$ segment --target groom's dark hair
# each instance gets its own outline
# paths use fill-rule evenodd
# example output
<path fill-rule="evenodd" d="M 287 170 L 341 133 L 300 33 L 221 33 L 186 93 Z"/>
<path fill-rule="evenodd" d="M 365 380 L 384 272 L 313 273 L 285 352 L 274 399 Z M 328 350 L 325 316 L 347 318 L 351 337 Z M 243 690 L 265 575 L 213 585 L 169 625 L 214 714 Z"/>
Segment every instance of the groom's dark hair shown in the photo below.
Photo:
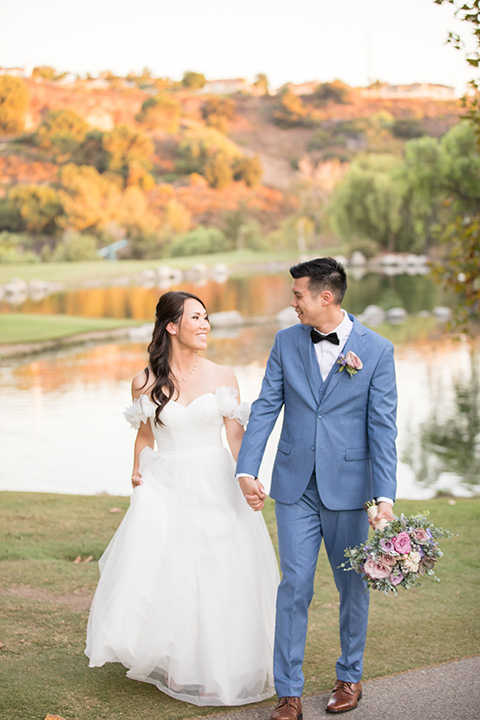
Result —
<path fill-rule="evenodd" d="M 289 272 L 294 279 L 305 277 L 309 277 L 309 291 L 315 296 L 327 289 L 331 291 L 337 304 L 341 303 L 347 289 L 347 279 L 345 270 L 342 264 L 330 257 L 324 257 L 303 262 L 291 267 Z"/>

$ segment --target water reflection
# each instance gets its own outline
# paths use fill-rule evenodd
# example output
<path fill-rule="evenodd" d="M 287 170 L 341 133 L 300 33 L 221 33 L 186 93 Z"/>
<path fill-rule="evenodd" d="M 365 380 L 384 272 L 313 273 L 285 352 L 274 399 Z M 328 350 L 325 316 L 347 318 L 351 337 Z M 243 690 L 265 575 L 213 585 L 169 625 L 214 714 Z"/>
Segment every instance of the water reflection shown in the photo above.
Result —
<path fill-rule="evenodd" d="M 3 440 L 0 456 L 0 490 L 30 490 L 90 494 L 102 492 L 128 495 L 134 434 L 123 419 L 122 411 L 129 402 L 131 378 L 146 364 L 146 343 L 125 342 L 86 347 L 0 367 L 0 392 L 2 399 L 0 430 Z M 479 470 L 479 411 L 480 339 L 457 342 L 445 337 L 433 339 L 426 334 L 423 339 L 396 343 L 396 361 L 399 395 L 399 498 L 429 498 L 444 486 L 458 495 L 473 490 Z M 239 380 L 243 399 L 252 402 L 258 394 L 265 365 L 277 327 L 274 323 L 240 328 L 234 337 L 211 333 L 207 355 L 213 361 L 233 367 Z M 267 487 L 279 430 L 278 426 L 270 440 L 262 470 L 262 477 Z"/>
<path fill-rule="evenodd" d="M 425 487 L 434 489 L 438 492 L 449 492 L 452 486 L 457 485 L 459 478 L 465 490 L 480 493 L 480 385 L 478 352 L 473 346 L 470 351 L 470 365 L 453 384 L 453 395 L 449 403 L 440 380 L 434 391 L 434 398 L 429 416 L 419 427 L 419 437 L 416 444 L 411 436 L 404 457 L 406 463 L 413 469 L 417 483 Z"/>
<path fill-rule="evenodd" d="M 0 313 L 15 312 L 50 314 L 62 314 L 92 317 L 124 318 L 149 321 L 153 316 L 156 303 L 163 290 L 158 287 L 135 286 L 123 284 L 111 287 L 94 287 L 54 293 L 49 296 L 36 300 L 29 298 L 19 305 L 13 306 L 6 301 L 0 302 Z M 287 271 L 280 274 L 253 274 L 221 280 L 208 280 L 201 284 L 193 282 L 184 282 L 171 288 L 185 290 L 201 296 L 210 312 L 238 310 L 244 317 L 273 316 L 279 311 L 289 305 L 291 297 L 291 279 Z M 378 273 L 368 273 L 360 279 L 350 278 L 346 299 L 348 309 L 355 314 L 360 314 L 369 304 L 374 303 L 385 308 L 404 307 L 410 315 L 424 310 L 431 311 L 435 306 L 447 302 L 440 289 L 429 277 L 405 275 L 390 276 Z"/>

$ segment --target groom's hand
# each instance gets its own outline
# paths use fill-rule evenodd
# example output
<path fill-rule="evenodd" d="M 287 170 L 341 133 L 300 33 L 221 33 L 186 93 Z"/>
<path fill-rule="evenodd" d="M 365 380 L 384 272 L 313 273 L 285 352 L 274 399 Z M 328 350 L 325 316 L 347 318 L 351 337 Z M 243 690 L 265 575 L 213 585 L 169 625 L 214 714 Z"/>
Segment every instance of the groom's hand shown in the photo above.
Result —
<path fill-rule="evenodd" d="M 263 486 L 259 480 L 250 477 L 240 476 L 238 479 L 241 490 L 249 506 L 255 511 L 260 511 L 264 508 L 265 492 Z"/>
<path fill-rule="evenodd" d="M 373 528 L 377 524 L 383 519 L 389 522 L 395 519 L 393 512 L 393 508 L 391 504 L 387 502 L 380 501 L 378 504 L 378 508 L 376 517 L 369 521 Z"/>

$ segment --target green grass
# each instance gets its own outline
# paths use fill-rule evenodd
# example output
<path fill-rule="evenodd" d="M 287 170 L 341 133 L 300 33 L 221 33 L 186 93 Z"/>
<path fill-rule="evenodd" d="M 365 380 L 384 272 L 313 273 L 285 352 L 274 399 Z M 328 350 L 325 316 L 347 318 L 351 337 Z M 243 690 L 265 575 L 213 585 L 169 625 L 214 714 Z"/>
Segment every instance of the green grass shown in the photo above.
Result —
<path fill-rule="evenodd" d="M 122 319 L 98 318 L 90 318 L 61 315 L 15 314 L 0 315 L 0 344 L 27 343 L 33 343 L 70 337 L 79 334 L 102 331 L 106 332 L 131 325 L 139 325 L 137 321 Z"/>
<path fill-rule="evenodd" d="M 36 279 L 52 282 L 62 282 L 66 284 L 74 284 L 86 281 L 99 280 L 105 281 L 127 276 L 132 276 L 146 269 L 154 269 L 164 265 L 184 270 L 189 268 L 196 263 L 204 263 L 209 266 L 221 262 L 232 268 L 248 265 L 287 261 L 295 262 L 298 254 L 293 251 L 279 251 L 257 252 L 247 250 L 240 252 L 230 252 L 211 254 L 200 256 L 151 260 L 128 260 L 112 262 L 102 260 L 87 262 L 20 264 L 0 265 L 0 284 L 4 283 L 15 277 L 28 281 Z M 338 254 L 339 249 L 326 249 Z"/>
<path fill-rule="evenodd" d="M 153 686 L 128 680 L 123 667 L 112 663 L 99 669 L 89 669 L 83 653 L 89 602 L 98 578 L 97 563 L 74 564 L 76 556 L 99 558 L 128 507 L 128 498 L 2 492 L 0 496 L 0 604 L 0 686 L 2 690 L 0 720 L 43 720 L 47 713 L 57 714 L 69 720 L 136 720 L 196 718 L 216 712 L 175 701 L 163 695 Z M 397 599 L 372 593 L 369 631 L 365 659 L 365 680 L 478 654 L 480 637 L 478 621 L 480 550 L 478 540 L 480 499 L 458 500 L 452 505 L 442 498 L 429 501 L 398 501 L 396 512 L 411 513 L 429 509 L 435 525 L 446 527 L 459 535 L 440 543 L 446 555 L 437 566 L 440 584 L 426 578 L 421 586 L 399 594 Z M 311 607 L 305 665 L 306 693 L 327 692 L 335 681 L 334 666 L 338 653 L 338 599 L 323 549 L 319 559 L 314 600 Z M 268 501 L 265 517 L 275 543 L 273 503 Z M 112 507 L 120 508 L 121 513 L 110 513 Z"/>

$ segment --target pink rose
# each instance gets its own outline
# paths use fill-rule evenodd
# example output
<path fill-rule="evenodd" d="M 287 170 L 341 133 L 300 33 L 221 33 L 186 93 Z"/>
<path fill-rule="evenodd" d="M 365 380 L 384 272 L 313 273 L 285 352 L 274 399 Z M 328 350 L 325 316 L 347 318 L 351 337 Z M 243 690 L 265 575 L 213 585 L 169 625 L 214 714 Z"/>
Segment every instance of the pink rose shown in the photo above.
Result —
<path fill-rule="evenodd" d="M 379 560 L 375 560 L 369 556 L 364 565 L 364 571 L 370 578 L 375 579 L 381 579 L 385 578 L 389 576 L 391 572 L 391 568 L 386 566 Z"/>
<path fill-rule="evenodd" d="M 411 543 L 410 538 L 407 532 L 402 532 L 393 539 L 394 546 L 396 551 L 401 554 L 406 554 L 410 553 L 411 549 Z"/>
<path fill-rule="evenodd" d="M 379 559 L 383 565 L 390 567 L 394 566 L 396 563 L 396 558 L 386 554 L 381 554 Z"/>
<path fill-rule="evenodd" d="M 363 364 L 359 357 L 354 353 L 351 351 L 349 351 L 346 356 L 345 359 L 347 365 L 354 368 L 354 369 L 359 370 L 363 368 Z"/>
<path fill-rule="evenodd" d="M 425 529 L 421 528 L 416 528 L 413 533 L 415 540 L 421 544 L 429 542 L 429 537 Z"/>

